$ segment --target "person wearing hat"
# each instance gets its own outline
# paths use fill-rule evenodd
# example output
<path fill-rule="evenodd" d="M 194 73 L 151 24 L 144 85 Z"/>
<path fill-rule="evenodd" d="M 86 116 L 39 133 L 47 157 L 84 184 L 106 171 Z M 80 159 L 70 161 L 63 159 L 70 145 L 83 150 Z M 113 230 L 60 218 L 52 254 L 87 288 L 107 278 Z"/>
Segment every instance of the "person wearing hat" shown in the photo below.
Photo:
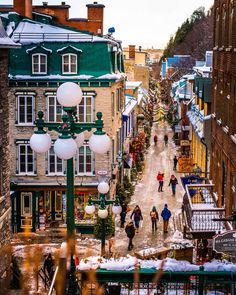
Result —
<path fill-rule="evenodd" d="M 171 184 L 172 191 L 172 195 L 175 196 L 176 190 L 176 186 L 178 183 L 178 182 L 177 178 L 173 175 L 171 175 L 170 182 L 169 183 L 169 187 Z"/>
<path fill-rule="evenodd" d="M 154 205 L 150 213 L 150 214 L 152 225 L 152 233 L 154 233 L 154 231 L 157 231 L 157 220 L 159 220 L 158 212 L 157 211 L 155 206 Z"/>
<path fill-rule="evenodd" d="M 132 250 L 134 246 L 132 242 L 135 235 L 135 229 L 133 221 L 132 220 L 126 225 L 125 230 L 126 233 L 128 238 L 129 238 L 128 251 Z"/>
<path fill-rule="evenodd" d="M 166 233 L 168 232 L 168 226 L 169 220 L 171 216 L 171 212 L 168 208 L 168 205 L 166 204 L 165 203 L 164 208 L 162 211 L 161 215 L 163 219 L 163 232 Z"/>

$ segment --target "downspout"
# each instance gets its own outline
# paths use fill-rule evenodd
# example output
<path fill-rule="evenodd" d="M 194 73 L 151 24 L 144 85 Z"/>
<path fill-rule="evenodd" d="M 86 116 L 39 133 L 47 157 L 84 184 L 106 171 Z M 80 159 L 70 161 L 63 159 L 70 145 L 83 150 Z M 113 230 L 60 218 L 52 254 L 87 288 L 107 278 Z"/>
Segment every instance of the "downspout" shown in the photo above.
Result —
<path fill-rule="evenodd" d="M 206 150 L 205 163 L 205 178 L 207 178 L 207 174 L 208 170 L 207 172 L 208 162 L 208 149 L 207 145 L 205 141 L 205 139 L 203 136 L 200 141 L 201 141 L 201 143 L 205 146 Z"/>

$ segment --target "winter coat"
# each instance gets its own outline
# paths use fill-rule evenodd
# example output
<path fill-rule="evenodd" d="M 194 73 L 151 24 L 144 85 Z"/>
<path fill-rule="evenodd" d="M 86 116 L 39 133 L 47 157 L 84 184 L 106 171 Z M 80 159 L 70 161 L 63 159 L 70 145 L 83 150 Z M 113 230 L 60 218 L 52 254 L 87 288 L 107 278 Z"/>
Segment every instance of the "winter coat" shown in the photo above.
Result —
<path fill-rule="evenodd" d="M 159 174 L 157 175 L 157 179 L 160 183 L 160 181 L 164 181 L 164 174 Z"/>
<path fill-rule="evenodd" d="M 162 211 L 161 215 L 164 221 L 168 221 L 171 216 L 171 212 L 170 211 L 166 206 Z"/>
<path fill-rule="evenodd" d="M 169 184 L 170 185 L 177 185 L 178 183 L 178 182 L 177 178 L 171 178 Z"/>
<path fill-rule="evenodd" d="M 143 219 L 142 214 L 140 209 L 135 209 L 132 213 L 130 218 L 132 219 L 133 216 L 134 220 L 135 221 L 139 221 Z"/>
<path fill-rule="evenodd" d="M 135 235 L 135 228 L 133 223 L 130 223 L 126 225 L 125 230 L 126 233 L 128 238 L 133 238 Z"/>

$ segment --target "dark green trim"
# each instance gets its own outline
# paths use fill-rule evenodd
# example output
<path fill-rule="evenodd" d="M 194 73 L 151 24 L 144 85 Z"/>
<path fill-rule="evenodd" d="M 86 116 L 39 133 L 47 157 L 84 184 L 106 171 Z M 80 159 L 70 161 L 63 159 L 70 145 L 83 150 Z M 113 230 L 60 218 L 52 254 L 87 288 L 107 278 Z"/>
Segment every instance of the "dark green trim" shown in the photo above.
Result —
<path fill-rule="evenodd" d="M 64 80 L 60 80 L 60 82 L 54 81 L 32 81 L 10 80 L 9 82 L 9 86 L 12 87 L 52 87 L 56 88 L 60 86 L 62 83 L 70 81 L 71 82 L 77 82 L 78 84 L 78 80 L 74 79 L 62 79 Z M 89 81 L 79 81 L 80 86 L 83 87 L 93 87 L 91 88 L 98 87 L 110 87 L 112 82 L 113 83 L 117 81 L 114 79 L 115 80 L 111 80 Z"/>

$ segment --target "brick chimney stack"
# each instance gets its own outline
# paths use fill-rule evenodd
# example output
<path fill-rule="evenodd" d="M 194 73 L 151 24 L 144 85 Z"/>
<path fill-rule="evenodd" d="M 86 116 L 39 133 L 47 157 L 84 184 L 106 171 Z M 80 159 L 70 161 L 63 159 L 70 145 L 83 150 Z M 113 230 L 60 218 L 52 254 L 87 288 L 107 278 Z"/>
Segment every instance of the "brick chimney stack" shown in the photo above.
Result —
<path fill-rule="evenodd" d="M 21 15 L 22 16 L 24 16 L 32 19 L 32 0 L 14 0 L 14 11 L 15 11 Z"/>
<path fill-rule="evenodd" d="M 88 22 L 95 22 L 99 23 L 99 28 L 97 28 L 97 32 L 95 33 L 103 34 L 103 26 L 104 14 L 104 10 L 105 6 L 102 4 L 98 4 L 98 2 L 94 2 L 93 4 L 88 4 L 86 5 L 87 9 L 87 16 Z"/>
<path fill-rule="evenodd" d="M 129 45 L 129 59 L 135 59 L 135 45 Z"/>

